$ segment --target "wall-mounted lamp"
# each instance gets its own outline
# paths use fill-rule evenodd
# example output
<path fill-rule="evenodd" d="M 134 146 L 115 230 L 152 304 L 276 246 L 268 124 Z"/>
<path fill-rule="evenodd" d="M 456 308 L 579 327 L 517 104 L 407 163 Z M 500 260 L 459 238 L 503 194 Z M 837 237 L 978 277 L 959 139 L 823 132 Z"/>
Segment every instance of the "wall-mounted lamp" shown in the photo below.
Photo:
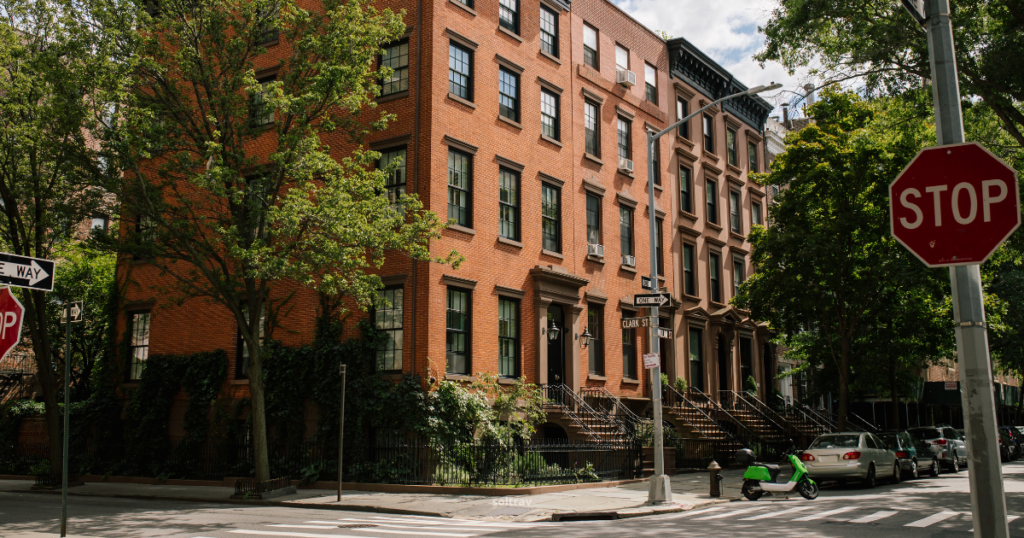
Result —
<path fill-rule="evenodd" d="M 583 332 L 581 336 L 581 348 L 587 348 L 593 336 L 589 332 L 589 327 L 586 327 Z"/>
<path fill-rule="evenodd" d="M 549 325 L 547 334 L 550 341 L 555 341 L 558 337 L 560 330 L 553 320 L 552 320 Z"/>

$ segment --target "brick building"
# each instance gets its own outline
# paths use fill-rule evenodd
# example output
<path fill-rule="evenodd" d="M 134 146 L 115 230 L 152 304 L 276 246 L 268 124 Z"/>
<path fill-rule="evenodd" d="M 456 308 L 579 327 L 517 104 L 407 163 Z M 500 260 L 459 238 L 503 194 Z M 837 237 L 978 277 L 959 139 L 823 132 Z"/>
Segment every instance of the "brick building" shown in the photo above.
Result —
<path fill-rule="evenodd" d="M 390 308 L 370 313 L 391 336 L 377 356 L 379 370 L 467 380 L 480 371 L 572 388 L 600 387 L 643 408 L 649 389 L 640 357 L 648 347 L 646 330 L 620 330 L 620 318 L 637 316 L 630 297 L 641 290 L 641 275 L 650 275 L 649 218 L 656 218 L 659 284 L 677 298 L 662 314 L 661 326 L 670 329 L 662 343 L 664 370 L 711 394 L 720 389 L 739 390 L 748 374 L 763 384 L 773 363 L 764 360 L 766 329 L 727 303 L 741 280 L 751 271 L 746 233 L 766 217 L 765 189 L 747 180 L 748 171 L 760 171 L 765 159 L 761 132 L 771 105 L 750 96 L 725 103 L 659 141 L 654 212 L 648 205 L 645 129 L 661 129 L 705 103 L 746 87 L 684 39 L 663 40 L 606 0 L 579 0 L 571 5 L 560 0 L 436 1 L 386 0 L 381 5 L 406 11 L 407 34 L 380 58 L 396 71 L 377 101 L 381 108 L 398 116 L 388 129 L 369 141 L 385 163 L 399 158 L 403 164 L 390 181 L 392 191 L 418 193 L 426 208 L 456 221 L 431 247 L 434 254 L 456 249 L 467 258 L 460 268 L 390 259 L 381 272 Z M 226 349 L 230 357 L 229 376 L 236 396 L 245 395 L 244 359 L 234 320 L 226 310 L 197 299 L 178 306 L 158 300 L 153 289 L 162 279 L 154 267 L 124 258 L 119 271 L 128 278 L 127 307 L 120 323 L 129 330 L 133 359 L 128 378 L 137 378 L 147 355 Z M 300 290 L 272 334 L 288 346 L 312 341 L 317 302 L 314 293 Z M 285 46 L 272 44 L 260 65 L 273 66 Z M 257 73 L 257 78 L 274 76 L 270 69 Z"/>

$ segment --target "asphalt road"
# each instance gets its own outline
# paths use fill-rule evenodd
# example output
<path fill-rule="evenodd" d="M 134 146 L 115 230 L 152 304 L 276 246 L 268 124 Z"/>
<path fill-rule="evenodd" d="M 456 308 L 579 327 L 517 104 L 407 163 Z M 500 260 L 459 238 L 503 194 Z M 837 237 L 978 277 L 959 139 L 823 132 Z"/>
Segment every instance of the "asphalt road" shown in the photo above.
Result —
<path fill-rule="evenodd" d="M 560 538 L 581 537 L 683 536 L 692 537 L 763 537 L 767 531 L 771 536 L 876 538 L 880 536 L 921 537 L 947 536 L 968 538 L 972 529 L 967 471 L 868 489 L 854 485 L 824 488 L 818 499 L 765 497 L 755 502 L 741 501 L 688 512 L 623 520 L 562 523 L 521 523 L 461 520 L 354 512 L 101 498 L 71 497 L 70 535 L 104 538 L 141 538 L 145 537 L 204 538 L 277 537 L 310 538 L 329 537 L 360 538 L 449 538 L 500 537 L 549 538 L 556 532 Z M 56 537 L 61 499 L 56 495 L 1 493 L 0 498 L 0 538 L 38 537 L 37 532 Z M 1010 535 L 1024 537 L 1024 508 L 1024 461 L 1004 465 L 1004 481 L 1011 520 Z"/>

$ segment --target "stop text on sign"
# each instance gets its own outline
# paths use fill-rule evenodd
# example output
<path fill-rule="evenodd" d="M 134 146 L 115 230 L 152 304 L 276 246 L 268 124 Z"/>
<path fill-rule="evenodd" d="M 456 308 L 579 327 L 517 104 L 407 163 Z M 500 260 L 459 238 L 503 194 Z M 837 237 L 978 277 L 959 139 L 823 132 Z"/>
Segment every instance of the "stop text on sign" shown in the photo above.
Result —
<path fill-rule="evenodd" d="M 940 228 L 943 224 L 943 213 L 951 213 L 956 223 L 963 225 L 971 224 L 978 216 L 979 196 L 970 182 L 960 182 L 953 187 L 951 195 L 942 196 L 949 190 L 949 185 L 934 185 L 925 188 L 925 193 L 931 195 L 934 226 Z M 999 179 L 991 179 L 981 181 L 981 202 L 983 222 L 992 222 L 992 206 L 1006 200 L 1009 189 L 1006 181 Z M 923 198 L 921 192 L 915 188 L 908 188 L 900 194 L 900 204 L 914 213 L 913 221 L 901 216 L 900 221 L 903 227 L 912 230 L 922 225 L 926 219 L 917 199 Z M 948 204 L 950 211 L 943 211 Z M 966 214 L 964 209 L 967 205 Z"/>

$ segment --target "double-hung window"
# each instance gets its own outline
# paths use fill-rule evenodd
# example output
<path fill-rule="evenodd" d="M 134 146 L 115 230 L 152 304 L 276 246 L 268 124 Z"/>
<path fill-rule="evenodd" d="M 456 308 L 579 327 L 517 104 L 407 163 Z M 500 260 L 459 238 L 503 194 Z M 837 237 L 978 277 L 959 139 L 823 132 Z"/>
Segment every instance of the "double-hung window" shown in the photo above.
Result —
<path fill-rule="evenodd" d="M 510 120 L 517 122 L 519 121 L 519 100 L 518 96 L 519 76 L 503 67 L 499 69 L 499 111 L 500 115 Z"/>
<path fill-rule="evenodd" d="M 645 64 L 645 76 L 646 100 L 656 105 L 658 103 L 657 80 L 657 70 L 649 64 Z"/>
<path fill-rule="evenodd" d="M 540 28 L 541 50 L 551 56 L 558 57 L 559 52 L 558 39 L 558 16 L 554 11 L 542 5 L 540 7 Z"/>
<path fill-rule="evenodd" d="M 634 256 L 633 235 L 633 209 L 626 207 L 620 207 L 620 248 L 622 256 Z"/>
<path fill-rule="evenodd" d="M 629 69 L 629 50 L 623 47 L 617 43 L 615 48 L 616 56 L 616 67 L 617 71 L 625 71 Z"/>
<path fill-rule="evenodd" d="M 622 344 L 623 366 L 623 377 L 632 380 L 638 379 L 637 374 L 637 370 L 636 329 L 622 329 Z"/>
<path fill-rule="evenodd" d="M 679 170 L 680 196 L 680 209 L 688 213 L 693 213 L 692 182 L 692 171 L 688 168 L 680 165 Z"/>
<path fill-rule="evenodd" d="M 129 314 L 128 319 L 129 343 L 128 380 L 139 380 L 145 367 L 145 363 L 148 358 L 150 338 L 150 321 L 151 315 L 150 311 L 137 311 Z"/>
<path fill-rule="evenodd" d="M 518 0 L 499 0 L 499 25 L 512 33 L 519 34 L 519 29 Z"/>
<path fill-rule="evenodd" d="M 689 114 L 688 109 L 688 101 L 681 97 L 677 97 L 676 110 L 676 121 L 682 120 L 684 118 Z M 689 135 L 688 122 L 683 122 L 678 128 L 678 135 L 689 140 Z"/>
<path fill-rule="evenodd" d="M 711 291 L 711 296 L 710 298 L 712 302 L 721 303 L 722 301 L 721 276 L 720 272 L 721 268 L 721 254 L 712 251 L 709 255 L 709 275 Z"/>
<path fill-rule="evenodd" d="M 588 305 L 588 324 L 587 328 L 591 336 L 588 344 L 589 366 L 589 373 L 596 375 L 604 375 L 603 330 L 603 308 L 597 305 L 591 306 Z"/>
<path fill-rule="evenodd" d="M 378 164 L 378 169 L 386 169 L 394 162 L 396 163 L 395 168 L 389 173 L 385 179 L 385 185 L 389 201 L 393 204 L 397 204 L 401 196 L 405 194 L 407 181 L 406 176 L 406 148 L 400 148 L 382 151 Z"/>
<path fill-rule="evenodd" d="M 703 355 L 702 351 L 703 347 L 702 334 L 702 330 L 694 328 L 689 328 L 689 349 L 690 371 L 690 386 L 698 390 L 703 390 L 703 381 L 704 375 L 702 361 Z"/>
<path fill-rule="evenodd" d="M 714 139 L 713 118 L 710 116 L 705 114 L 702 119 L 703 123 L 703 138 L 704 150 L 710 153 L 714 153 Z"/>
<path fill-rule="evenodd" d="M 248 378 L 250 355 L 249 349 L 242 336 L 240 327 L 237 331 L 237 348 L 235 377 L 240 380 Z M 257 344 L 262 346 L 265 338 L 266 304 L 261 306 L 258 327 Z M 248 324 L 249 318 L 248 308 L 242 304 L 242 313 L 246 324 Z"/>
<path fill-rule="evenodd" d="M 257 81 L 260 86 L 260 90 L 252 95 L 250 104 L 249 117 L 250 126 L 255 127 L 259 127 L 273 123 L 275 111 L 268 101 L 271 84 L 276 80 L 276 75 L 266 77 L 262 78 Z"/>
<path fill-rule="evenodd" d="M 599 140 L 600 126 L 598 109 L 598 105 L 589 101 L 584 101 L 584 108 L 585 130 L 585 152 L 596 157 L 600 157 L 600 145 Z"/>
<path fill-rule="evenodd" d="M 408 40 L 403 40 L 385 47 L 379 59 L 379 65 L 383 67 L 388 67 L 392 69 L 392 75 L 382 81 L 381 95 L 384 96 L 408 90 L 409 58 L 409 44 Z"/>
<path fill-rule="evenodd" d="M 745 258 L 738 256 L 733 256 L 733 282 L 734 286 L 733 293 L 733 297 L 739 295 L 741 285 L 745 279 Z"/>
<path fill-rule="evenodd" d="M 519 237 L 519 174 L 504 168 L 499 168 L 499 235 L 505 238 L 518 241 Z"/>
<path fill-rule="evenodd" d="M 727 144 L 727 158 L 728 164 L 734 166 L 738 165 L 737 151 L 736 130 L 729 128 L 731 129 L 727 129 L 727 136 L 726 140 Z"/>
<path fill-rule="evenodd" d="M 588 244 L 601 245 L 601 202 L 599 197 L 591 193 L 587 193 L 586 198 L 586 226 L 587 240 Z"/>
<path fill-rule="evenodd" d="M 631 123 L 620 116 L 617 121 L 617 133 L 618 155 L 620 159 L 631 159 Z"/>
<path fill-rule="evenodd" d="M 760 225 L 763 223 L 762 216 L 762 208 L 760 203 L 751 201 L 751 225 Z"/>
<path fill-rule="evenodd" d="M 707 217 L 708 222 L 718 224 L 717 187 L 717 183 L 710 179 L 706 179 L 706 195 Z"/>
<path fill-rule="evenodd" d="M 472 52 L 453 42 L 449 44 L 449 92 L 454 95 L 463 99 L 472 101 Z"/>
<path fill-rule="evenodd" d="M 748 149 L 749 173 L 759 173 L 759 161 L 758 157 L 757 144 L 753 142 L 748 142 Z"/>
<path fill-rule="evenodd" d="M 733 233 L 738 234 L 742 234 L 742 228 L 740 206 L 740 192 L 730 190 L 729 194 L 730 214 L 730 228 Z"/>
<path fill-rule="evenodd" d="M 449 287 L 447 291 L 446 316 L 446 372 L 452 374 L 469 375 L 471 371 L 470 338 L 470 317 L 471 313 L 470 296 L 468 291 L 459 288 Z"/>
<path fill-rule="evenodd" d="M 448 219 L 453 220 L 455 224 L 469 228 L 472 224 L 471 219 L 471 181 L 472 167 L 470 157 L 462 152 L 450 149 L 448 157 Z"/>
<path fill-rule="evenodd" d="M 376 351 L 376 370 L 379 372 L 402 371 L 403 331 L 404 292 L 401 286 L 383 288 L 378 293 L 378 302 L 374 312 L 375 328 L 385 335 Z"/>
<path fill-rule="evenodd" d="M 554 186 L 546 184 L 542 184 L 542 248 L 549 251 L 559 253 L 561 252 L 561 230 L 560 197 L 560 189 Z"/>
<path fill-rule="evenodd" d="M 655 241 L 657 273 L 660 277 L 665 275 L 664 269 L 663 244 L 663 231 L 662 233 L 663 222 L 663 218 L 656 218 L 655 233 Z"/>
<path fill-rule="evenodd" d="M 599 69 L 598 56 L 598 31 L 585 23 L 583 29 L 584 38 L 583 47 L 583 54 L 584 64 L 589 66 L 595 69 Z"/>
<path fill-rule="evenodd" d="M 513 378 L 519 376 L 519 301 L 510 298 L 499 297 L 499 318 L 498 322 L 499 336 L 499 376 Z"/>
<path fill-rule="evenodd" d="M 683 243 L 683 276 L 684 294 L 692 296 L 697 296 L 695 266 L 696 261 L 695 254 L 695 245 L 688 243 Z"/>
<path fill-rule="evenodd" d="M 548 90 L 541 89 L 541 126 L 543 135 L 555 140 L 559 140 L 560 134 L 559 97 Z"/>

